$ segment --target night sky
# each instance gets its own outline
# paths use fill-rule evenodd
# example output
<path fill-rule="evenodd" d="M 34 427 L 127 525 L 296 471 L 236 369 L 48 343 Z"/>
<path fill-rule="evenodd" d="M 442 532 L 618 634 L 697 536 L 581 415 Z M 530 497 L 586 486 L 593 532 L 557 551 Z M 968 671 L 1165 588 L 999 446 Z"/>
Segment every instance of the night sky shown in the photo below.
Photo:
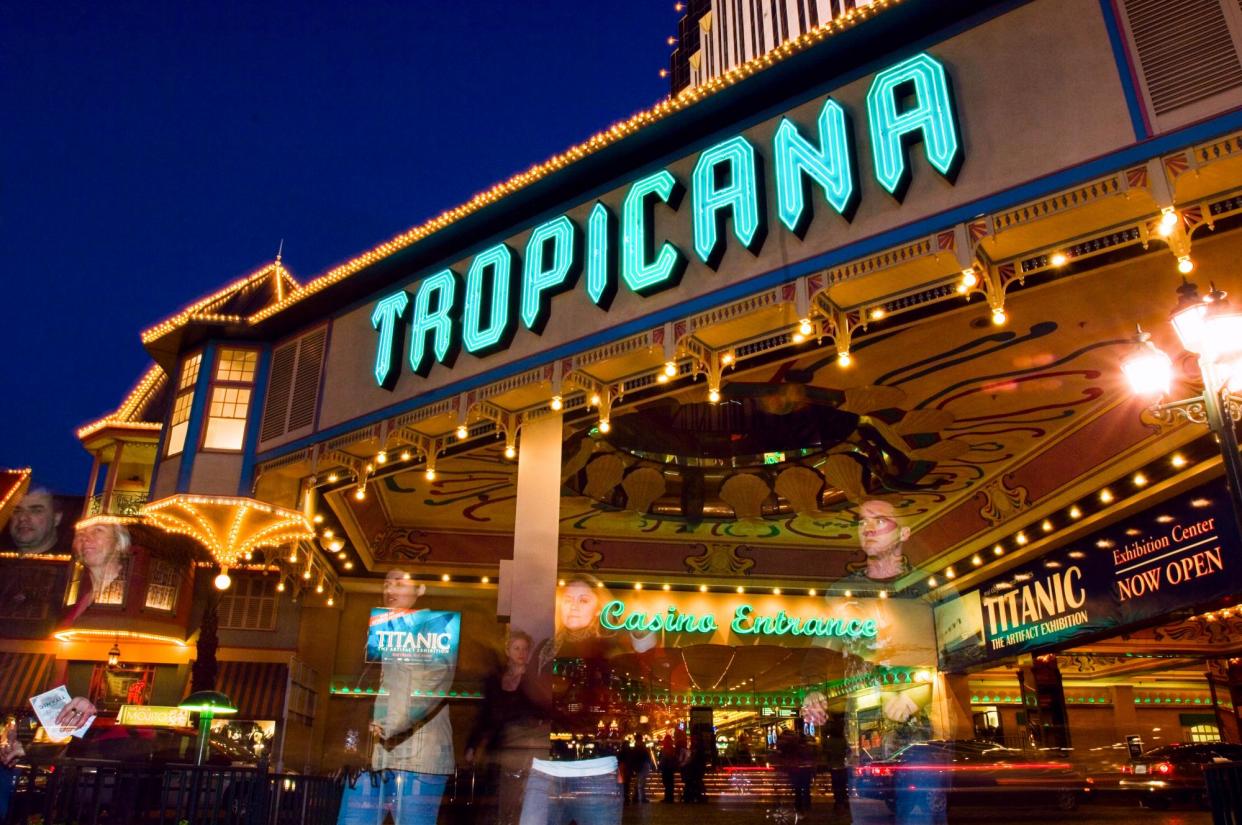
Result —
<path fill-rule="evenodd" d="M 140 346 L 139 331 L 272 259 L 282 238 L 285 265 L 302 282 L 666 96 L 667 38 L 677 31 L 673 0 L 614 2 L 289 2 L 0 2 L 0 241 L 8 351 L 0 367 L 7 402 L 0 409 L 0 466 L 32 466 L 43 483 L 70 494 L 85 493 L 90 458 L 72 435 L 75 427 L 115 408 L 151 361 Z"/>

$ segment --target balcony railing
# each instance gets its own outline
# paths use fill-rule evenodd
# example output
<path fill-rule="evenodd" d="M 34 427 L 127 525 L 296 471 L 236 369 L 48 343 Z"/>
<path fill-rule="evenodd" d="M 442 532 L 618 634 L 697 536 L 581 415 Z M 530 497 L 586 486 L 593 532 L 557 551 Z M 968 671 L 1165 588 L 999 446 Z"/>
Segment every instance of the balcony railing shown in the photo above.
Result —
<path fill-rule="evenodd" d="M 87 504 L 87 516 L 103 515 L 136 516 L 140 514 L 140 509 L 148 501 L 148 495 L 144 493 L 115 492 L 110 495 L 100 494 L 90 497 Z"/>

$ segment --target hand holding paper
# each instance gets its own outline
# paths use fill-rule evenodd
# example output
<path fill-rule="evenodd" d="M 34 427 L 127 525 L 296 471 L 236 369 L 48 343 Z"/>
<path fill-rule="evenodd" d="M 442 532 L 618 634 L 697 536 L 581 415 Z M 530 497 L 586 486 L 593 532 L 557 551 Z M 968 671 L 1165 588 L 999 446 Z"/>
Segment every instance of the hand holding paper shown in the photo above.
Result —
<path fill-rule="evenodd" d="M 62 739 L 70 736 L 82 738 L 95 719 L 96 711 L 93 705 L 83 697 L 71 698 L 65 686 L 61 685 L 51 690 L 31 698 L 30 702 L 41 724 L 53 739 Z"/>

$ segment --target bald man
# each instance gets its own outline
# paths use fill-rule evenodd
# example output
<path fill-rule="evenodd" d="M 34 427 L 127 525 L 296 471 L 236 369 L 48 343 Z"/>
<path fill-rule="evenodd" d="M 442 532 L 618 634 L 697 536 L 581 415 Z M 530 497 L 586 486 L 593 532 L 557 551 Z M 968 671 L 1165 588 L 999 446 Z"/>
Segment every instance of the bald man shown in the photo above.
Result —
<path fill-rule="evenodd" d="M 898 523 L 896 510 L 891 503 L 881 500 L 866 500 L 861 503 L 859 510 L 859 538 L 860 546 L 867 558 L 866 575 L 872 579 L 882 581 L 895 579 L 904 573 L 903 547 L 910 534 L 910 529 Z"/>

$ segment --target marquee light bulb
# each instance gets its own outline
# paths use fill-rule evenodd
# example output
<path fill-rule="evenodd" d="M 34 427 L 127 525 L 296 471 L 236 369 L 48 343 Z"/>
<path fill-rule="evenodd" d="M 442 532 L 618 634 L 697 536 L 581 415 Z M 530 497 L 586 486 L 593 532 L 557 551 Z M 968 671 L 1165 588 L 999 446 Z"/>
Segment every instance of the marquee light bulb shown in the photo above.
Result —
<path fill-rule="evenodd" d="M 1015 536 L 1015 540 L 1019 546 L 1023 546 L 1028 543 L 1029 539 L 1028 538 L 1023 531 L 1019 531 Z"/>
<path fill-rule="evenodd" d="M 330 551 L 335 553 L 341 551 L 343 547 L 343 542 L 339 539 L 331 542 L 329 546 Z"/>
<path fill-rule="evenodd" d="M 1173 467 L 1177 469 L 1180 469 L 1186 466 L 1187 460 L 1181 453 L 1175 453 L 1170 460 Z"/>
<path fill-rule="evenodd" d="M 1182 274 L 1190 274 L 1194 269 L 1194 264 L 1192 260 L 1189 256 L 1183 256 L 1178 258 L 1177 270 Z"/>
<path fill-rule="evenodd" d="M 359 486 L 354 493 L 354 498 L 359 501 L 365 500 L 366 496 L 366 491 L 364 486 Z"/>
<path fill-rule="evenodd" d="M 838 354 L 837 362 L 839 367 L 846 368 L 850 366 L 852 362 L 852 358 L 849 352 L 843 351 Z"/>
<path fill-rule="evenodd" d="M 667 591 L 671 590 L 671 586 L 666 583 L 662 585 L 662 590 Z"/>
<path fill-rule="evenodd" d="M 668 382 L 669 378 L 667 375 L 662 372 L 657 375 L 657 383 L 664 384 Z"/>
<path fill-rule="evenodd" d="M 404 462 L 409 461 L 412 457 L 412 453 L 408 450 L 403 450 L 400 454 L 400 459 Z"/>
<path fill-rule="evenodd" d="M 323 537 L 330 539 L 334 537 L 334 530 L 330 528 L 326 528 L 323 532 Z"/>
<path fill-rule="evenodd" d="M 451 577 L 450 574 L 445 573 L 447 574 L 442 574 L 441 579 L 441 581 L 446 583 L 451 581 Z"/>
<path fill-rule="evenodd" d="M 998 307 L 992 310 L 992 323 L 997 326 L 1004 325 L 1007 321 L 1007 316 L 1004 310 Z"/>
<path fill-rule="evenodd" d="M 719 389 L 713 388 L 708 391 L 708 399 L 710 403 L 718 403 L 721 397 Z"/>
<path fill-rule="evenodd" d="M 808 595 L 813 597 L 818 595 L 817 590 L 818 589 L 812 588 L 808 590 Z"/>
<path fill-rule="evenodd" d="M 227 571 L 223 571 L 214 578 L 214 585 L 218 590 L 223 591 L 227 590 L 231 585 L 231 579 L 227 573 Z"/>
<path fill-rule="evenodd" d="M 1044 532 L 1048 533 L 1053 531 L 1054 526 L 1050 520 L 1046 519 L 1041 523 L 1041 528 Z"/>
<path fill-rule="evenodd" d="M 610 432 L 611 428 L 610 421 L 606 418 L 601 418 L 598 424 L 598 428 L 601 433 L 606 433 Z"/>
<path fill-rule="evenodd" d="M 633 587 L 635 588 L 633 589 L 640 592 L 643 588 L 643 584 L 640 582 L 636 582 Z"/>
<path fill-rule="evenodd" d="M 708 586 L 706 585 L 700 585 L 699 588 L 699 592 L 704 593 L 708 592 Z"/>
<path fill-rule="evenodd" d="M 318 513 L 313 516 L 312 520 L 314 524 L 322 524 L 324 520 L 323 515 Z"/>
<path fill-rule="evenodd" d="M 316 593 L 321 595 L 324 591 L 324 585 L 321 583 L 316 586 Z"/>
<path fill-rule="evenodd" d="M 517 452 L 515 445 L 506 445 L 504 450 L 504 454 L 507 459 L 512 459 L 516 458 Z"/>
<path fill-rule="evenodd" d="M 799 326 L 798 330 L 801 335 L 808 337 L 813 333 L 813 327 L 810 320 L 808 318 L 804 318 L 799 321 Z"/>
<path fill-rule="evenodd" d="M 733 353 L 728 352 L 721 355 L 721 363 L 726 366 L 733 364 L 735 357 Z"/>
<path fill-rule="evenodd" d="M 1140 487 L 1146 486 L 1148 479 L 1142 472 L 1138 472 L 1133 476 L 1132 481 L 1135 486 Z"/>
<path fill-rule="evenodd" d="M 328 483 L 336 483 L 339 479 L 338 474 L 334 472 L 328 475 Z"/>
<path fill-rule="evenodd" d="M 964 289 L 958 291 L 964 291 L 974 287 L 978 284 L 978 277 L 973 269 L 964 269 L 962 272 L 962 276 L 960 284 Z"/>
<path fill-rule="evenodd" d="M 277 583 L 276 590 L 278 592 L 284 592 L 286 588 L 284 581 L 283 580 Z"/>
<path fill-rule="evenodd" d="M 551 410 L 556 411 L 561 411 L 563 408 L 563 401 L 561 395 L 554 395 L 551 400 L 550 405 Z"/>
<path fill-rule="evenodd" d="M 993 551 L 994 555 L 998 557 L 1003 555 L 1004 549 L 1002 545 L 998 544 L 994 546 Z"/>
<path fill-rule="evenodd" d="M 741 586 L 739 586 L 735 589 L 738 594 L 744 594 L 745 592 L 745 588 Z"/>
<path fill-rule="evenodd" d="M 1063 252 L 1058 251 L 1052 254 L 1049 259 L 1049 263 L 1054 267 L 1060 267 L 1065 266 L 1068 262 L 1068 256 Z"/>
<path fill-rule="evenodd" d="M 434 468 L 428 467 L 425 472 L 425 478 L 429 481 L 434 481 L 436 477 L 436 472 Z"/>
<path fill-rule="evenodd" d="M 884 318 L 886 314 L 885 310 L 880 307 L 875 307 L 870 312 L 870 318 L 873 320 L 880 320 Z"/>
<path fill-rule="evenodd" d="M 490 582 L 490 577 L 485 575 L 481 577 L 480 582 L 483 584 L 489 584 Z"/>
<path fill-rule="evenodd" d="M 1114 500 L 1114 496 L 1108 488 L 1103 488 L 1099 494 L 1099 501 L 1104 504 L 1111 504 Z"/>
<path fill-rule="evenodd" d="M 951 579 L 955 578 L 956 574 L 954 568 L 950 566 L 945 569 L 945 574 L 946 578 Z"/>
<path fill-rule="evenodd" d="M 927 583 L 930 588 L 934 588 L 938 586 L 937 580 L 934 576 L 928 577 Z"/>
<path fill-rule="evenodd" d="M 352 570 L 354 566 L 353 561 L 346 561 L 343 566 L 345 570 Z"/>
<path fill-rule="evenodd" d="M 590 398 L 590 405 L 597 407 L 601 404 L 601 396 L 597 393 L 593 393 Z"/>
<path fill-rule="evenodd" d="M 1072 505 L 1069 511 L 1069 514 L 1072 519 L 1077 519 L 1082 516 L 1082 512 L 1077 505 Z"/>
<path fill-rule="evenodd" d="M 805 340 L 805 336 L 800 333 L 794 333 L 791 339 L 794 344 L 802 344 Z"/>
<path fill-rule="evenodd" d="M 303 572 L 302 577 L 303 579 L 308 580 L 312 577 L 312 572 L 308 569 Z"/>
<path fill-rule="evenodd" d="M 973 566 L 977 567 L 982 566 L 983 562 L 983 558 L 976 553 L 971 560 Z"/>
<path fill-rule="evenodd" d="M 331 607 L 334 606 L 335 602 L 334 601 L 334 597 L 330 596 L 327 600 L 326 602 L 327 606 Z"/>
<path fill-rule="evenodd" d="M 677 364 L 673 361 L 669 361 L 665 363 L 663 370 L 665 375 L 671 378 L 677 374 Z"/>
<path fill-rule="evenodd" d="M 1179 219 L 1176 211 L 1170 207 L 1165 207 L 1162 211 L 1161 217 L 1157 229 L 1157 233 L 1163 237 L 1169 236 L 1173 231 Z"/>
<path fill-rule="evenodd" d="M 387 463 L 388 457 L 386 451 L 380 451 L 376 456 L 376 462 L 381 465 Z"/>
<path fill-rule="evenodd" d="M 458 440 L 464 440 L 468 438 L 469 434 L 469 430 L 465 424 L 459 424 L 456 429 L 455 434 Z"/>

